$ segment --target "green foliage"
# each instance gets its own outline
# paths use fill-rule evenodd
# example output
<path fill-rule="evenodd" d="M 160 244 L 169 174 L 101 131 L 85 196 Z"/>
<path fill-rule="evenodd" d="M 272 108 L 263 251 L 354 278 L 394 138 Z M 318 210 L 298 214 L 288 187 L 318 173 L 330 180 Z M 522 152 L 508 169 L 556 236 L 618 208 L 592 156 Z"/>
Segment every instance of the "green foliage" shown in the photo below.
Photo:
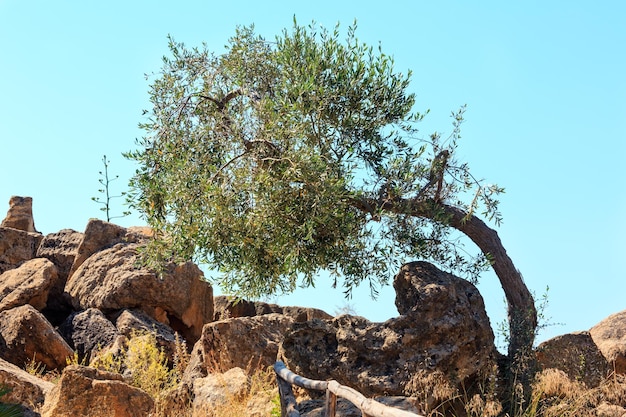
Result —
<path fill-rule="evenodd" d="M 125 364 L 131 375 L 131 381 L 133 385 L 142 389 L 154 398 L 156 398 L 168 388 L 173 387 L 177 381 L 173 381 L 170 375 L 171 371 L 168 367 L 168 360 L 163 350 L 158 348 L 155 334 L 151 333 L 136 335 L 129 340 L 128 348 L 126 353 Z"/>
<path fill-rule="evenodd" d="M 124 154 L 140 164 L 131 182 L 131 200 L 158 235 L 145 255 L 156 266 L 164 260 L 196 260 L 220 272 L 218 283 L 226 291 L 253 298 L 293 291 L 297 285 L 312 286 L 316 275 L 324 269 L 349 293 L 353 287 L 366 280 L 375 294 L 378 284 L 384 284 L 403 260 L 417 258 L 428 259 L 473 278 L 490 262 L 483 256 L 468 255 L 450 228 L 442 207 L 444 203 L 472 213 L 481 208 L 487 217 L 500 222 L 495 195 L 504 190 L 496 186 L 485 186 L 470 175 L 467 164 L 460 164 L 454 159 L 464 108 L 452 114 L 452 133 L 443 141 L 438 133 L 421 138 L 416 125 L 425 115 L 413 111 L 416 96 L 408 91 L 411 73 L 396 73 L 392 57 L 357 40 L 356 24 L 349 27 L 344 40 L 338 26 L 331 31 L 313 24 L 305 27 L 295 24 L 270 43 L 255 33 L 253 27 L 238 28 L 222 56 L 201 48 L 190 49 L 170 38 L 171 56 L 163 58 L 163 67 L 149 89 L 153 107 L 142 127 L 147 134 L 138 141 L 138 149 Z M 414 215 L 418 205 L 423 215 Z"/>
<path fill-rule="evenodd" d="M 16 404 L 7 404 L 0 402 L 0 417 L 19 417 L 23 416 L 22 408 Z M 0 398 L 6 395 L 11 392 L 11 389 L 5 386 L 0 386 Z"/>
<path fill-rule="evenodd" d="M 131 213 L 128 211 L 124 211 L 121 215 L 115 216 L 111 216 L 111 200 L 125 196 L 127 192 L 122 192 L 118 195 L 110 195 L 110 184 L 120 177 L 116 175 L 113 179 L 109 177 L 108 167 L 110 162 L 104 154 L 102 160 L 104 167 L 103 171 L 99 171 L 100 178 L 99 183 L 104 187 L 98 190 L 99 193 L 103 194 L 104 198 L 102 200 L 98 197 L 92 197 L 92 201 L 102 205 L 100 210 L 105 212 L 107 222 L 110 222 L 112 219 L 125 217 Z"/>

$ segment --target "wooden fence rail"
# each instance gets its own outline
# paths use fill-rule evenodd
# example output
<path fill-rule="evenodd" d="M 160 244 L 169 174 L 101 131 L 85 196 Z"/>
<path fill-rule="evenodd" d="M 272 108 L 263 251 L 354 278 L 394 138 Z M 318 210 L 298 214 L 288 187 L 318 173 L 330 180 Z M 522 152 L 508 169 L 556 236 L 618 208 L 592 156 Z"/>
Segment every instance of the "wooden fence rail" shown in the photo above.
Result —
<path fill-rule="evenodd" d="M 357 391 L 351 388 L 344 386 L 333 380 L 327 381 L 312 380 L 298 375 L 289 370 L 281 360 L 274 364 L 274 369 L 277 376 L 277 382 L 279 390 L 282 417 L 300 417 L 292 388 L 292 384 L 307 389 L 322 391 L 326 391 L 326 396 L 324 412 L 324 417 L 335 417 L 337 399 L 338 397 L 346 399 L 358 407 L 361 411 L 363 417 L 424 417 L 424 416 L 403 410 L 390 407 L 371 399 L 367 398 Z"/>

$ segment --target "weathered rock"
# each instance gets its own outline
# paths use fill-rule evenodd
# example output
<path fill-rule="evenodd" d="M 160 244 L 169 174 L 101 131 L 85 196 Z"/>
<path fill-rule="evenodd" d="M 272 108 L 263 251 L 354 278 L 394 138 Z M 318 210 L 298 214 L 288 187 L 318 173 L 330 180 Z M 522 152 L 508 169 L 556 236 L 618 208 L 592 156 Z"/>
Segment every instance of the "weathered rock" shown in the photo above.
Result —
<path fill-rule="evenodd" d="M 148 226 L 131 226 L 127 228 L 126 239 L 128 242 L 133 243 L 143 242 L 150 238 L 154 237 L 154 232 L 152 228 Z"/>
<path fill-rule="evenodd" d="M 42 314 L 30 305 L 22 306 L 0 312 L 0 358 L 21 367 L 31 361 L 43 364 L 49 370 L 65 367 L 67 358 L 73 356 L 73 351 Z"/>
<path fill-rule="evenodd" d="M 12 196 L 9 201 L 9 209 L 5 218 L 0 225 L 3 227 L 7 227 L 34 233 L 38 233 L 35 228 L 32 210 L 32 198 L 28 197 Z"/>
<path fill-rule="evenodd" d="M 44 402 L 46 393 L 50 391 L 54 385 L 50 382 L 45 381 L 32 375 L 15 365 L 4 360 L 0 359 L 0 386 L 9 388 L 12 391 L 1 398 L 3 402 L 14 404 L 20 404 L 31 410 L 38 409 Z"/>
<path fill-rule="evenodd" d="M 74 313 L 67 318 L 59 328 L 59 332 L 64 338 L 77 352 L 80 361 L 85 360 L 88 364 L 93 350 L 101 350 L 113 344 L 119 334 L 114 324 L 110 322 L 100 310 L 91 308 L 84 311 Z"/>
<path fill-rule="evenodd" d="M 191 351 L 188 364 L 184 371 L 181 383 L 182 392 L 175 395 L 175 397 L 182 398 L 191 398 L 191 393 L 193 382 L 195 379 L 204 377 L 208 375 L 209 371 L 214 371 L 215 366 L 210 366 L 207 370 L 207 363 L 209 363 L 209 359 L 213 356 L 213 352 L 207 352 L 211 356 L 205 359 L 204 352 L 203 341 L 202 337 L 193 347 Z"/>
<path fill-rule="evenodd" d="M 418 262 L 404 265 L 393 283 L 397 293 L 396 304 L 403 315 L 383 323 L 372 323 L 361 317 L 342 315 L 331 321 L 314 320 L 301 323 L 294 323 L 285 336 L 281 349 L 281 357 L 292 371 L 310 378 L 323 380 L 332 379 L 361 391 L 365 395 L 412 395 L 415 385 L 414 376 L 437 372 L 442 373 L 455 385 L 463 384 L 470 385 L 483 369 L 487 369 L 493 365 L 496 352 L 493 333 L 479 292 L 471 283 L 439 270 L 430 264 Z"/>
<path fill-rule="evenodd" d="M 315 318 L 326 319 L 330 319 L 333 317 L 322 310 L 313 308 L 303 307 L 294 307 L 290 306 L 284 307 L 274 304 L 256 301 L 240 300 L 226 296 L 216 296 L 214 299 L 214 321 L 230 318 L 247 317 L 276 313 L 284 314 L 299 322 L 310 320 Z"/>
<path fill-rule="evenodd" d="M 125 335 L 118 334 L 111 344 L 106 346 L 97 348 L 91 351 L 89 361 L 79 362 L 79 364 L 84 365 L 88 364 L 90 366 L 99 369 L 115 369 L 119 372 L 123 372 L 127 371 L 124 360 L 128 353 L 129 341 Z M 130 372 L 126 372 L 124 376 L 130 376 Z"/>
<path fill-rule="evenodd" d="M 169 360 L 173 360 L 177 350 L 177 344 L 185 343 L 182 337 L 178 337 L 174 331 L 170 327 L 159 322 L 140 310 L 130 310 L 126 309 L 120 314 L 116 321 L 117 331 L 130 339 L 132 336 L 148 333 L 154 333 L 158 347 L 163 349 Z"/>
<path fill-rule="evenodd" d="M 616 373 L 626 374 L 626 310 L 625 310 L 609 316 L 593 327 L 589 331 L 593 340 Z"/>
<path fill-rule="evenodd" d="M 91 368 L 74 365 L 65 368 L 59 381 L 49 393 L 41 413 L 42 417 L 73 417 L 77 416 L 86 417 L 144 417 L 150 415 L 154 408 L 154 402 L 148 394 L 141 390 L 124 383 L 121 375 L 102 371 Z"/>
<path fill-rule="evenodd" d="M 316 319 L 328 320 L 333 319 L 333 316 L 320 309 L 305 307 L 290 306 L 282 307 L 283 315 L 290 317 L 296 322 L 302 322 L 311 320 Z"/>
<path fill-rule="evenodd" d="M 237 367 L 228 370 L 224 373 L 210 374 L 202 378 L 198 378 L 193 381 L 193 391 L 192 416 L 204 416 L 211 413 L 211 411 L 226 405 L 231 401 L 240 400 L 249 392 L 249 378 L 245 371 Z"/>
<path fill-rule="evenodd" d="M 235 367 L 241 368 L 251 372 L 258 369 L 263 369 L 275 363 L 281 341 L 285 332 L 293 320 L 281 314 L 268 314 L 260 316 L 235 318 L 206 324 L 203 329 L 202 336 L 198 344 L 199 349 L 194 348 L 192 352 L 192 363 L 195 356 L 201 355 L 204 369 L 208 372 L 222 372 Z"/>
<path fill-rule="evenodd" d="M 17 267 L 26 261 L 35 258 L 37 249 L 43 237 L 41 234 L 28 232 L 16 229 L 4 227 L 0 227 L 0 274 L 6 271 Z"/>
<path fill-rule="evenodd" d="M 66 292 L 70 294 L 74 308 L 78 309 L 97 308 L 106 313 L 123 309 L 140 309 L 158 321 L 166 324 L 179 333 L 191 344 L 198 340 L 202 332 L 202 326 L 213 319 L 212 286 L 203 279 L 203 274 L 197 266 L 190 262 L 178 265 L 171 265 L 159 275 L 147 269 L 138 267 L 137 251 L 139 244 L 131 244 L 119 244 L 96 253 L 83 263 L 70 278 L 66 285 Z"/>
<path fill-rule="evenodd" d="M 58 274 L 56 266 L 49 260 L 41 258 L 38 258 L 27 261 L 17 268 L 7 271 L 0 275 L 0 311 L 2 311 L 21 306 L 26 304 L 30 304 L 38 310 L 42 310 L 46 306 L 50 290 L 58 279 Z"/>
<path fill-rule="evenodd" d="M 255 301 L 257 302 L 253 302 L 255 311 L 255 315 L 262 315 L 267 314 L 278 313 L 283 314 L 283 308 L 275 304 L 272 304 L 259 301 Z"/>
<path fill-rule="evenodd" d="M 45 314 L 49 317 L 48 311 L 61 317 L 69 315 L 71 304 L 69 298 L 64 293 L 64 288 L 66 283 L 80 244 L 83 239 L 83 234 L 71 229 L 64 229 L 58 232 L 49 234 L 44 237 L 39 246 L 36 255 L 39 258 L 46 258 L 53 262 L 58 268 L 58 279 L 53 286 L 50 291 L 46 308 Z"/>
<path fill-rule="evenodd" d="M 594 342 L 589 332 L 576 332 L 555 337 L 540 344 L 536 349 L 537 361 L 541 370 L 552 368 L 558 369 L 564 372 L 573 380 L 584 382 L 588 388 L 595 387 L 599 385 L 607 375 L 609 368 L 608 363 Z"/>
<path fill-rule="evenodd" d="M 254 302 L 246 300 L 237 300 L 230 297 L 221 295 L 221 296 L 214 296 L 214 320 L 216 321 L 230 318 L 247 317 L 251 317 L 257 315 L 255 304 Z"/>
<path fill-rule="evenodd" d="M 78 248 L 84 237 L 83 233 L 75 231 L 71 229 L 63 229 L 58 232 L 49 234 L 43 237 L 36 254 L 37 258 L 46 258 L 53 262 L 59 270 L 59 275 L 66 281 L 78 251 Z"/>
<path fill-rule="evenodd" d="M 77 248 L 73 263 L 68 274 L 69 278 L 82 264 L 82 263 L 95 253 L 113 246 L 118 243 L 125 242 L 125 237 L 127 233 L 126 229 L 120 226 L 97 219 L 91 219 L 87 225 L 81 241 Z"/>

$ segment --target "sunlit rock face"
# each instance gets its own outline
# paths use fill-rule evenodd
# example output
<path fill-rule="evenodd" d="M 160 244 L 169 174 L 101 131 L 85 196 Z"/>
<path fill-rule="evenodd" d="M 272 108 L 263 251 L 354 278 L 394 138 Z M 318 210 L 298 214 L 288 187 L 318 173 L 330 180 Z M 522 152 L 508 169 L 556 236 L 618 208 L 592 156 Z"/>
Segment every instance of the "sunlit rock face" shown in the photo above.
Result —
<path fill-rule="evenodd" d="M 366 395 L 412 395 L 423 379 L 432 374 L 444 375 L 454 385 L 469 383 L 483 370 L 493 365 L 496 353 L 494 337 L 481 295 L 474 285 L 424 262 L 404 264 L 393 282 L 397 293 L 396 304 L 401 315 L 382 323 L 373 323 L 362 317 L 343 315 L 331 320 L 315 320 L 293 324 L 282 345 L 281 357 L 294 372 L 315 379 L 332 379 L 361 391 Z"/>

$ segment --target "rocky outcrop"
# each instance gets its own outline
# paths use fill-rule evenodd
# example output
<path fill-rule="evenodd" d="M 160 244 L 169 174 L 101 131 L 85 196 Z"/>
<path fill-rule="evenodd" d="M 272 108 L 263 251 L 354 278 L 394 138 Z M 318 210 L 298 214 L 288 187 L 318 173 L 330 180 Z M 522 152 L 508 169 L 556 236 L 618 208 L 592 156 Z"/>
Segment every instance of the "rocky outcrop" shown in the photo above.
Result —
<path fill-rule="evenodd" d="M 282 307 L 282 314 L 291 318 L 296 322 L 302 322 L 309 321 L 315 319 L 329 320 L 335 317 L 320 309 L 314 308 L 304 307 L 290 306 Z"/>
<path fill-rule="evenodd" d="M 541 370 L 552 368 L 558 369 L 566 373 L 570 379 L 583 382 L 588 387 L 596 387 L 605 379 L 608 373 L 609 369 L 608 363 L 594 342 L 589 332 L 578 332 L 555 337 L 542 343 L 536 349 L 537 362 Z"/>
<path fill-rule="evenodd" d="M 423 261 L 404 265 L 394 281 L 397 296 L 395 301 L 401 316 L 382 323 L 373 323 L 361 317 L 342 315 L 330 321 L 316 320 L 293 324 L 285 336 L 281 349 L 281 356 L 289 368 L 295 372 L 313 379 L 334 379 L 343 384 L 353 387 L 366 395 L 410 395 L 419 381 L 413 381 L 414 377 L 428 373 L 438 372 L 451 378 L 454 385 L 470 384 L 481 371 L 493 365 L 495 354 L 494 338 L 480 293 L 471 283 L 444 272 Z"/>
<path fill-rule="evenodd" d="M 155 407 L 146 392 L 128 386 L 122 376 L 71 365 L 64 370 L 54 390 L 51 385 L 18 369 L 28 363 L 44 365 L 46 370 L 66 368 L 66 357 L 74 355 L 74 348 L 81 362 L 118 369 L 130 377 L 125 355 L 135 346 L 150 346 L 155 340 L 171 360 L 170 363 L 185 363 L 189 359 L 182 381 L 167 397 L 171 399 L 172 415 L 206 416 L 206 410 L 220 406 L 226 399 L 249 395 L 251 373 L 272 365 L 279 356 L 298 375 L 321 380 L 336 379 L 368 396 L 397 395 L 403 398 L 380 398 L 393 403 L 393 406 L 413 410 L 411 401 L 403 396 L 414 396 L 430 411 L 445 412 L 444 401 L 436 397 L 432 389 L 445 389 L 449 399 L 471 395 L 481 372 L 494 372 L 493 334 L 484 310 L 483 300 L 474 286 L 425 262 L 405 264 L 393 282 L 400 316 L 383 323 L 373 323 L 362 317 L 344 315 L 336 318 L 318 309 L 275 305 L 243 300 L 236 303 L 226 297 L 213 298 L 211 287 L 195 264 L 168 265 L 159 273 L 139 266 L 138 252 L 153 233 L 149 228 L 125 228 L 99 220 L 91 220 L 82 234 L 68 229 L 45 236 L 33 232 L 32 212 L 25 223 L 5 221 L 0 230 L 0 382 L 15 389 L 4 401 L 18 402 L 28 409 L 28 416 L 148 416 Z M 626 373 L 626 311 L 610 317 L 587 333 L 565 335 L 546 342 L 537 349 L 538 365 L 595 387 L 614 363 L 616 371 Z M 267 398 L 248 398 L 250 406 L 241 415 L 260 416 L 270 414 L 272 391 Z M 301 403 L 302 415 L 321 415 L 320 403 L 313 400 Z M 177 332 L 193 347 L 190 358 L 181 353 Z M 139 335 L 151 344 L 133 344 L 129 339 L 138 333 L 154 332 L 156 337 Z M 356 408 L 341 401 L 338 406 L 344 415 L 361 415 Z M 597 414 L 621 413 L 614 401 Z"/>
<path fill-rule="evenodd" d="M 29 409 L 38 409 L 44 402 L 46 393 L 50 391 L 54 385 L 50 382 L 44 381 L 30 374 L 21 368 L 0 358 L 0 386 L 9 388 L 11 390 L 7 395 L 2 397 L 3 402 L 15 404 L 20 404 Z"/>
<path fill-rule="evenodd" d="M 279 313 L 278 309 L 271 311 L 270 305 L 266 303 L 262 303 L 241 299 L 237 299 L 222 295 L 214 297 L 214 320 L 217 321 L 230 318 L 249 317 L 265 314 L 275 313 Z"/>
<path fill-rule="evenodd" d="M 59 270 L 59 274 L 64 282 L 66 281 L 77 254 L 79 245 L 83 240 L 85 234 L 69 229 L 64 229 L 58 232 L 49 234 L 44 237 L 41 242 L 36 253 L 36 257 L 41 258 L 46 258 L 53 262 Z"/>
<path fill-rule="evenodd" d="M 194 360 L 193 355 L 200 355 L 205 372 L 215 371 L 220 372 L 236 367 L 252 372 L 258 369 L 263 369 L 274 364 L 284 335 L 288 328 L 294 321 L 285 315 L 274 313 L 260 316 L 235 318 L 206 324 L 203 329 L 202 336 L 192 354 L 192 363 Z"/>
<path fill-rule="evenodd" d="M 73 365 L 64 369 L 60 379 L 50 392 L 41 413 L 41 417 L 73 417 L 77 416 L 86 417 L 144 417 L 150 415 L 154 408 L 154 402 L 150 396 L 143 391 L 124 383 L 121 375 L 102 371 L 91 368 Z"/>
<path fill-rule="evenodd" d="M 50 290 L 48 301 L 46 308 L 47 313 L 53 314 L 57 317 L 61 317 L 66 316 L 70 313 L 71 305 L 69 298 L 64 294 L 64 289 L 77 253 L 78 247 L 83 239 L 83 234 L 70 229 L 64 229 L 58 232 L 46 235 L 41 242 L 36 253 L 36 257 L 49 259 L 58 268 L 58 278 Z"/>
<path fill-rule="evenodd" d="M 0 358 L 19 366 L 23 366 L 32 361 L 43 364 L 48 370 L 61 368 L 65 367 L 67 358 L 73 356 L 73 351 L 43 315 L 33 307 L 29 305 L 22 306 L 0 312 Z"/>
<path fill-rule="evenodd" d="M 96 219 L 92 219 L 88 222 L 81 241 L 76 250 L 73 263 L 68 274 L 70 276 L 92 255 L 102 250 L 109 248 L 118 243 L 125 242 L 125 238 L 127 230 L 123 227 Z"/>
<path fill-rule="evenodd" d="M 0 227 L 0 275 L 8 270 L 13 269 L 25 262 L 34 258 L 40 243 L 43 238 L 42 234 L 28 232 L 16 229 L 4 227 Z"/>
<path fill-rule="evenodd" d="M 617 313 L 609 316 L 593 327 L 589 331 L 593 340 L 616 373 L 626 374 L 626 310 Z"/>
<path fill-rule="evenodd" d="M 179 265 L 171 265 L 161 274 L 136 266 L 139 264 L 137 252 L 139 245 L 134 243 L 129 244 L 119 243 L 112 247 L 93 254 L 72 274 L 66 285 L 66 292 L 70 294 L 74 308 L 79 309 L 96 308 L 106 312 L 125 309 L 141 309 L 159 322 L 167 324 L 182 335 L 192 344 L 199 339 L 204 323 L 212 321 L 213 313 L 212 288 L 203 278 L 203 274 L 196 265 L 190 262 Z"/>
<path fill-rule="evenodd" d="M 27 261 L 17 268 L 7 271 L 0 276 L 0 311 L 6 310 L 24 305 L 29 304 L 38 310 L 42 310 L 46 306 L 50 290 L 54 286 L 58 280 L 58 274 L 56 266 L 47 259 L 38 258 Z"/>
<path fill-rule="evenodd" d="M 12 228 L 33 233 L 38 233 L 35 228 L 32 210 L 32 198 L 28 197 L 12 196 L 9 201 L 9 209 L 5 218 L 0 225 L 2 227 Z"/>
<path fill-rule="evenodd" d="M 294 321 L 299 322 L 310 320 L 317 318 L 322 319 L 331 319 L 334 317 L 320 309 L 306 307 L 288 306 L 281 306 L 258 301 L 239 300 L 228 296 L 216 296 L 214 299 L 214 320 L 216 321 L 230 318 L 247 317 L 276 313 L 283 314 L 292 318 Z"/>

